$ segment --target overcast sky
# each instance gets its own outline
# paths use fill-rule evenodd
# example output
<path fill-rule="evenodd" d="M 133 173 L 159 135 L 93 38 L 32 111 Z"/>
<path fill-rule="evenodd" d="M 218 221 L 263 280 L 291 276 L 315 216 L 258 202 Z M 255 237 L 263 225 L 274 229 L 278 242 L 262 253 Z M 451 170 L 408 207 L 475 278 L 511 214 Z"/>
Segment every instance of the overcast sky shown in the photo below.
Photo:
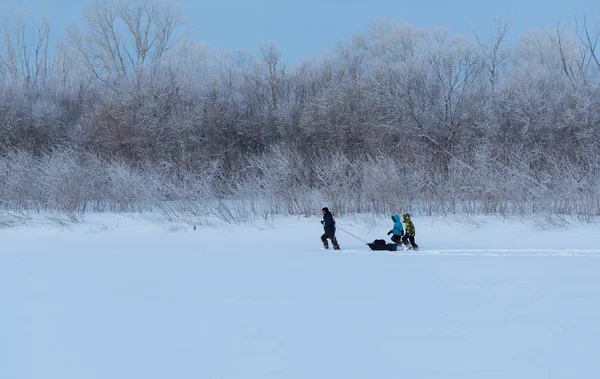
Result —
<path fill-rule="evenodd" d="M 585 13 L 596 20 L 600 20 L 600 0 L 575 0 L 571 1 L 541 0 L 506 0 L 495 2 L 476 0 L 458 0 L 452 1 L 430 0 L 419 1 L 411 0 L 257 0 L 250 1 L 237 0 L 172 0 L 183 9 L 187 28 L 197 39 L 219 49 L 257 51 L 260 43 L 274 42 L 283 54 L 284 61 L 295 64 L 304 57 L 318 57 L 334 48 L 337 41 L 349 39 L 372 21 L 384 19 L 408 23 L 417 27 L 429 29 L 440 26 L 448 26 L 452 32 L 472 36 L 474 30 L 483 33 L 489 30 L 495 16 L 500 15 L 511 23 L 510 38 L 534 28 L 554 28 L 558 22 L 567 27 L 574 16 Z M 4 19 L 18 10 L 27 9 L 30 16 L 37 17 L 46 10 L 50 15 L 55 38 L 61 35 L 67 25 L 79 22 L 87 0 L 0 0 L 0 12 Z"/>

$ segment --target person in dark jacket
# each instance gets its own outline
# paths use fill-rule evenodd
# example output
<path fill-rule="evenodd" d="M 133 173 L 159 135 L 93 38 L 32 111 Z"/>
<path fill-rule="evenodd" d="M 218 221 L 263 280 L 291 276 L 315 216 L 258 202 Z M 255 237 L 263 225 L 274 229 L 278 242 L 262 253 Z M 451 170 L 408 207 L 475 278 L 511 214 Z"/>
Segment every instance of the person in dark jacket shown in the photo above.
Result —
<path fill-rule="evenodd" d="M 402 238 L 403 244 L 404 242 L 405 250 L 409 250 L 412 248 L 417 251 L 419 248 L 415 241 L 415 228 L 413 223 L 410 218 L 410 214 L 406 212 L 403 216 L 403 223 L 405 232 Z M 410 240 L 410 245 L 409 243 Z"/>
<path fill-rule="evenodd" d="M 335 221 L 332 214 L 327 207 L 322 208 L 323 219 L 321 222 L 324 228 L 324 233 L 321 237 L 322 242 L 325 249 L 329 249 L 329 245 L 327 239 L 330 239 L 332 242 L 334 250 L 340 250 L 338 242 L 335 236 L 335 232 L 336 230 L 335 225 Z"/>
<path fill-rule="evenodd" d="M 398 245 L 402 243 L 401 241 L 404 234 L 403 225 L 398 214 L 395 214 L 391 217 L 394 222 L 393 229 L 388 232 L 387 235 L 393 234 L 391 238 L 392 241 Z"/>

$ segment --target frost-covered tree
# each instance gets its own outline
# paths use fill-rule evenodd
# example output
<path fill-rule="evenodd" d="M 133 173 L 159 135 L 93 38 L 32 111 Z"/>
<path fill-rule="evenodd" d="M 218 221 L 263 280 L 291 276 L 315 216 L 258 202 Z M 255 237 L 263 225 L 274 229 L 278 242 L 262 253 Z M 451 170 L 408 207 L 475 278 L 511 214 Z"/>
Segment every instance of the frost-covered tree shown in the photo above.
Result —
<path fill-rule="evenodd" d="M 14 84 L 18 84 L 28 89 L 35 89 L 45 87 L 50 70 L 49 48 L 50 20 L 45 16 L 40 23 L 32 22 L 26 13 L 17 13 L 13 18 L 5 21 L 2 31 L 2 41 L 0 45 L 0 77 Z"/>
<path fill-rule="evenodd" d="M 84 14 L 84 24 L 82 28 L 71 27 L 69 31 L 69 46 L 73 48 L 80 63 L 84 65 L 93 77 L 103 83 L 124 78 L 136 77 L 145 72 L 155 72 L 167 53 L 181 41 L 182 37 L 178 30 L 181 22 L 178 9 L 169 3 L 161 3 L 148 0 L 129 1 L 115 0 L 90 0 Z"/>

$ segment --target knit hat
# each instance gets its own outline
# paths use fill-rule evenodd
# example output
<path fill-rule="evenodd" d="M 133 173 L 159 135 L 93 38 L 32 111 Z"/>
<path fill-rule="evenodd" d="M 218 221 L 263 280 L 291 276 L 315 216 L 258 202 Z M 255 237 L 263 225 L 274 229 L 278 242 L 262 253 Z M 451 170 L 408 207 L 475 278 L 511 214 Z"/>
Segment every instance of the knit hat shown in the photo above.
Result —
<path fill-rule="evenodd" d="M 329 211 L 328 207 L 324 207 L 323 209 L 322 207 L 322 211 L 326 211 L 324 212 L 329 213 Z"/>

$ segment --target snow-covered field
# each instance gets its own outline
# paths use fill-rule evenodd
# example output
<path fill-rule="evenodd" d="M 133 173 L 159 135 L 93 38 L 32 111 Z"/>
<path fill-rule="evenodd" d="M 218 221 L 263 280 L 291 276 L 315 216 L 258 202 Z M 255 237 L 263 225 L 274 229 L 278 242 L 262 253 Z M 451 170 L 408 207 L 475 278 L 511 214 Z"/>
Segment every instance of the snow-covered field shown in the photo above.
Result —
<path fill-rule="evenodd" d="M 556 229 L 540 230 L 530 222 L 484 218 L 475 223 L 452 219 L 413 217 L 421 252 L 371 252 L 362 242 L 338 229 L 342 251 L 322 250 L 319 238 L 322 231 L 318 218 L 285 218 L 243 226 L 222 225 L 191 227 L 183 225 L 159 226 L 144 218 L 115 215 L 87 215 L 86 222 L 66 228 L 40 223 L 0 230 L 0 379 L 329 378 L 600 378 L 600 226 L 571 224 Z M 385 237 L 392 220 L 364 217 L 337 219 L 339 227 L 367 241 Z"/>

